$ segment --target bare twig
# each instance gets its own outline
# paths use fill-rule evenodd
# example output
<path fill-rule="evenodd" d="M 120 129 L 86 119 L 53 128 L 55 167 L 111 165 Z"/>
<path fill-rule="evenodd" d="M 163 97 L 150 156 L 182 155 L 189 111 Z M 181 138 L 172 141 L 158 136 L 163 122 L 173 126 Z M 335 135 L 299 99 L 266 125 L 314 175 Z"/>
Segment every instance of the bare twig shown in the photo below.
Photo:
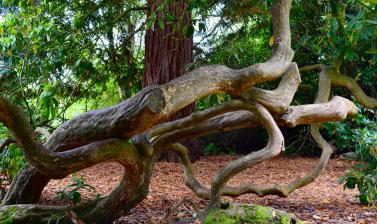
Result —
<path fill-rule="evenodd" d="M 184 198 L 178 203 L 172 207 L 171 208 L 169 207 L 166 212 L 164 216 L 161 221 L 161 223 L 169 223 L 168 219 L 174 212 L 178 211 L 179 207 L 183 205 L 185 205 L 185 203 L 188 203 L 192 205 L 194 209 L 194 213 L 191 213 L 191 215 L 195 216 L 195 214 L 199 214 L 199 210 L 195 203 L 192 199 L 188 198 Z M 193 218 L 195 218 L 194 216 Z"/>

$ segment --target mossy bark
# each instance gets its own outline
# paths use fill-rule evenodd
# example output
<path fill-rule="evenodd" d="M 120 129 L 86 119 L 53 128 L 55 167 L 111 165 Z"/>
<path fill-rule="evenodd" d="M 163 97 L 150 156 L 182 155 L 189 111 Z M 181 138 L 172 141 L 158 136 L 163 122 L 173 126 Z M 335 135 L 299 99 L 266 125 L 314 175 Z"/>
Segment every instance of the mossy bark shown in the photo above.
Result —
<path fill-rule="evenodd" d="M 230 204 L 228 208 L 224 209 L 212 209 L 210 213 L 203 219 L 203 224 L 212 224 L 216 223 L 229 224 L 248 224 L 246 223 L 255 224 L 295 224 L 304 223 L 295 216 L 295 215 L 279 210 L 269 207 L 255 205 L 245 204 Z"/>
<path fill-rule="evenodd" d="M 22 110 L 0 94 L 0 122 L 13 132 L 18 144 L 23 148 L 26 156 L 31 165 L 25 166 L 11 186 L 0 207 L 0 219 L 12 217 L 15 223 L 30 223 L 30 220 L 48 223 L 51 214 L 66 215 L 66 211 L 73 212 L 86 223 L 109 223 L 126 213 L 147 195 L 154 164 L 162 149 L 174 150 L 179 156 L 183 166 L 185 183 L 200 197 L 211 200 L 206 212 L 210 212 L 206 219 L 208 223 L 237 223 L 241 214 L 245 214 L 250 223 L 294 223 L 292 216 L 285 216 L 274 210 L 258 207 L 254 210 L 244 206 L 230 207 L 238 211 L 231 213 L 229 209 L 223 216 L 234 215 L 230 218 L 220 222 L 213 212 L 222 215 L 223 210 L 219 210 L 221 196 L 236 196 L 252 192 L 258 196 L 275 195 L 286 197 L 295 190 L 312 182 L 324 169 L 332 152 L 331 148 L 319 132 L 320 124 L 329 121 L 338 121 L 357 113 L 357 107 L 350 101 L 341 97 L 330 97 L 332 84 L 348 87 L 359 102 L 369 107 L 376 108 L 376 100 L 366 96 L 354 81 L 334 72 L 329 71 L 324 65 L 314 65 L 298 69 L 296 64 L 291 62 L 293 57 L 290 38 L 289 15 L 292 0 L 274 0 L 271 10 L 275 40 L 271 57 L 268 61 L 237 70 L 221 65 L 211 65 L 196 69 L 165 84 L 147 87 L 131 98 L 111 107 L 84 113 L 62 124 L 51 136 L 45 144 L 40 141 Z M 271 184 L 260 186 L 249 184 L 233 187 L 227 186 L 227 182 L 239 172 L 262 161 L 278 155 L 284 148 L 284 139 L 277 124 L 289 126 L 311 124 L 311 135 L 323 150 L 319 163 L 305 176 L 292 181 L 288 185 Z M 263 125 L 269 133 L 270 138 L 266 147 L 229 163 L 218 171 L 214 177 L 210 189 L 204 186 L 195 178 L 189 157 L 189 150 L 176 142 L 211 133 L 245 127 L 249 127 L 255 125 Z M 81 205 L 74 207 L 61 206 L 23 205 L 23 203 L 35 203 L 44 187 L 51 178 L 62 178 L 71 173 L 104 161 L 114 161 L 123 165 L 126 173 L 117 188 L 108 196 L 98 201 L 93 201 L 88 205 Z M 310 105 L 289 106 L 300 83 L 300 73 L 314 69 L 321 70 L 319 81 L 318 95 L 314 103 Z M 237 98 L 212 108 L 194 113 L 182 119 L 166 122 L 173 114 L 202 97 L 218 93 L 227 93 Z M 265 90 L 254 88 L 256 84 L 276 79 L 284 75 L 278 88 L 274 90 Z"/>

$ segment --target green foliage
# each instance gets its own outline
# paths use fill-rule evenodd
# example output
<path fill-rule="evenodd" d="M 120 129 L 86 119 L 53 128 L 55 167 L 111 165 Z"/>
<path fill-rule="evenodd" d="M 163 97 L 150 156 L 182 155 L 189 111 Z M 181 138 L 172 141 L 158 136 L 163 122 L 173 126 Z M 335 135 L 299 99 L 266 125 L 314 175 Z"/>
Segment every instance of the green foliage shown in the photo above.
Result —
<path fill-rule="evenodd" d="M 11 144 L 7 146 L 0 153 L 0 172 L 8 181 L 12 181 L 13 179 L 17 174 L 20 169 L 26 164 L 26 160 L 24 156 L 23 150 L 16 145 L 15 144 Z M 11 136 L 8 130 L 1 124 L 0 125 L 0 145 L 2 145 L 6 140 L 12 138 L 9 136 Z M 2 188 L 2 185 L 1 181 L 0 179 L 0 184 Z"/>
<path fill-rule="evenodd" d="M 272 34 L 270 30 L 262 27 L 268 27 L 270 21 L 259 18 L 255 18 L 249 22 L 241 24 L 236 33 L 225 33 L 217 38 L 212 40 L 210 43 L 214 45 L 209 56 L 209 63 L 218 64 L 224 64 L 233 68 L 242 68 L 268 59 L 271 53 L 271 48 L 268 44 L 268 41 Z"/>
<path fill-rule="evenodd" d="M 74 103 L 81 105 L 85 102 L 83 111 L 100 107 L 104 104 L 118 102 L 124 97 L 129 97 L 140 90 L 143 54 L 142 49 L 133 42 L 127 39 L 129 34 L 133 32 L 137 20 L 142 18 L 142 14 L 137 10 L 121 17 L 123 10 L 134 7 L 139 1 L 97 3 L 85 1 L 9 1 L 0 1 L 0 92 L 25 108 L 34 127 L 48 125 L 56 126 L 67 119 L 66 112 Z M 120 98 L 119 87 L 123 92 Z M 113 22 L 118 15 L 117 24 Z"/>
<path fill-rule="evenodd" d="M 17 211 L 17 209 L 14 205 L 14 207 L 10 207 L 6 213 L 1 217 L 0 218 L 0 224 L 10 224 L 14 223 L 14 219 L 13 217 Z"/>
<path fill-rule="evenodd" d="M 11 180 L 16 176 L 18 172 L 26 163 L 26 161 L 22 149 L 18 147 L 13 144 L 11 144 L 11 145 L 7 147 L 7 149 L 0 153 L 0 173 L 4 174 L 5 175 Z"/>
<path fill-rule="evenodd" d="M 5 140 L 6 137 L 7 139 L 8 133 L 9 135 L 8 131 L 5 126 L 4 127 L 2 123 L 0 123 L 0 140 L 4 140 L 3 139 Z"/>
<path fill-rule="evenodd" d="M 377 199 L 377 160 L 372 161 L 366 164 L 364 163 L 359 163 L 352 168 L 349 172 L 339 178 L 339 183 L 344 185 L 344 189 L 348 188 L 349 189 L 353 189 L 357 186 L 360 194 L 357 196 L 361 204 L 366 205 L 376 205 Z M 374 151 L 375 158 L 377 155 Z"/>
<path fill-rule="evenodd" d="M 356 186 L 361 194 L 358 196 L 360 203 L 367 205 L 375 204 L 377 200 L 377 121 L 373 110 L 360 108 L 358 116 L 341 123 L 329 123 L 325 125 L 327 132 L 332 138 L 336 139 L 336 146 L 343 151 L 352 151 L 356 153 L 356 156 L 359 161 L 354 167 L 343 176 L 339 178 L 339 183 L 344 184 L 344 188 L 354 189 Z M 371 114 L 372 118 L 368 118 L 367 114 Z"/>
<path fill-rule="evenodd" d="M 40 106 L 41 114 L 42 118 L 46 120 L 50 119 L 54 119 L 57 113 L 58 108 L 59 104 L 58 100 L 56 99 L 55 92 L 55 88 L 51 85 L 48 83 L 47 83 L 43 85 L 43 89 L 44 89 L 40 96 Z"/>
<path fill-rule="evenodd" d="M 96 191 L 94 187 L 90 185 L 85 183 L 83 176 L 77 177 L 76 175 L 72 175 L 71 180 L 74 182 L 61 190 L 62 191 L 57 192 L 57 198 L 63 203 L 69 201 L 67 202 L 72 202 L 75 204 L 79 204 L 81 201 L 81 195 L 80 190 L 85 190 L 90 192 L 92 191 Z M 97 198 L 100 195 L 96 195 Z"/>
<path fill-rule="evenodd" d="M 343 122 L 333 123 L 326 123 L 324 126 L 328 136 L 329 137 L 336 140 L 336 146 L 340 152 L 347 152 L 352 151 L 357 153 L 359 159 L 366 161 L 372 159 L 370 152 L 377 144 L 377 122 L 376 117 L 372 116 L 375 112 L 370 109 L 365 109 L 359 107 L 359 114 L 354 117 Z M 370 113 L 372 117 L 367 117 Z M 364 109 L 366 112 L 367 113 L 363 114 Z"/>
<path fill-rule="evenodd" d="M 376 18 L 377 12 L 373 7 L 366 7 L 358 1 L 332 1 L 329 7 L 316 3 L 323 8 L 325 13 L 314 14 L 317 16 L 321 15 L 320 24 L 314 25 L 318 30 L 307 28 L 306 33 L 302 35 L 295 45 L 296 50 L 302 50 L 303 48 L 309 50 L 317 56 L 320 62 L 327 64 L 345 74 L 351 76 L 360 81 L 362 85 L 371 87 L 377 84 L 376 78 L 375 80 L 377 56 L 376 46 L 377 40 L 377 22 Z"/>

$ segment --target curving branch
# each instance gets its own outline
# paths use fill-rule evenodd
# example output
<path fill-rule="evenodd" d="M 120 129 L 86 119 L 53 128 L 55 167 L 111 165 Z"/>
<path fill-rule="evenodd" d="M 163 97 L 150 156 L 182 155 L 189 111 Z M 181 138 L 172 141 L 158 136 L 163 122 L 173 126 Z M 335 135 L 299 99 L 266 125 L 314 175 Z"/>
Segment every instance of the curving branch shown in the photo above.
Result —
<path fill-rule="evenodd" d="M 127 158 L 121 162 L 125 170 L 125 174 L 119 185 L 113 191 L 111 194 L 99 200 L 73 206 L 51 206 L 32 204 L 22 204 L 3 206 L 0 207 L 0 217 L 4 217 L 10 214 L 12 215 L 12 223 L 21 223 L 32 223 L 38 220 L 38 223 L 50 223 L 54 222 L 65 223 L 73 223 L 68 214 L 72 211 L 76 214 L 78 214 L 78 219 L 83 220 L 87 223 L 107 223 L 111 222 L 118 217 L 124 214 L 146 197 L 151 177 L 153 164 L 154 165 L 157 158 L 147 158 L 144 161 L 136 151 L 125 153 Z"/>
<path fill-rule="evenodd" d="M 291 103 L 296 92 L 300 84 L 301 80 L 297 65 L 296 63 L 292 63 L 283 76 L 280 82 L 278 87 L 274 90 L 267 90 L 253 87 L 247 91 L 242 94 L 242 98 L 249 100 L 254 100 L 258 102 L 264 106 L 272 113 L 277 114 L 281 114 L 285 112 Z"/>
<path fill-rule="evenodd" d="M 156 123 L 160 122 L 167 117 L 160 113 L 164 106 L 165 102 L 162 90 L 155 86 L 151 86 L 144 89 L 135 96 L 116 105 L 100 110 L 96 110 L 84 113 L 64 123 L 57 129 L 53 133 L 45 145 L 50 151 L 63 151 L 79 147 L 100 140 L 111 138 L 122 138 L 126 139 L 146 130 L 151 127 Z"/>
<path fill-rule="evenodd" d="M 284 138 L 273 118 L 266 108 L 259 104 L 252 105 L 248 104 L 248 110 L 256 114 L 265 128 L 266 128 L 269 135 L 269 141 L 266 147 L 256 152 L 253 152 L 239 159 L 230 162 L 224 167 L 218 171 L 213 180 L 211 187 L 211 193 L 210 202 L 211 206 L 216 207 L 220 207 L 220 203 L 221 193 L 226 184 L 233 176 L 251 166 L 264 160 L 269 159 L 279 154 L 284 148 Z"/>
<path fill-rule="evenodd" d="M 331 101 L 323 103 L 304 105 L 297 106 L 293 106 L 289 107 L 285 114 L 280 117 L 280 121 L 285 125 L 289 127 L 294 127 L 298 125 L 328 122 L 332 122 L 339 121 L 344 119 L 348 116 L 355 116 L 358 112 L 357 108 L 353 102 L 349 100 L 339 96 L 335 96 Z"/>
<path fill-rule="evenodd" d="M 259 126 L 260 122 L 254 114 L 247 111 L 239 110 L 240 111 L 229 112 L 219 115 L 204 121 L 193 124 L 189 126 L 182 126 L 170 132 L 163 134 L 159 136 L 155 136 L 151 138 L 151 144 L 155 148 L 162 148 L 167 146 L 172 143 L 184 140 L 212 134 L 227 131 L 243 128 Z M 173 125 L 180 122 L 180 119 L 175 121 L 169 122 L 162 125 L 167 127 Z M 202 116 L 206 116 L 208 115 L 202 112 Z M 198 115 L 194 113 L 189 117 Z M 147 135 L 150 135 L 149 131 Z"/>
<path fill-rule="evenodd" d="M 23 112 L 20 108 L 12 104 L 6 99 L 0 96 L 0 121 L 13 132 L 15 137 L 23 148 L 28 161 L 40 171 L 45 174 L 53 178 L 62 178 L 72 173 L 104 161 L 123 161 L 125 152 L 132 150 L 137 151 L 135 147 L 124 140 L 114 139 L 109 139 L 97 142 L 67 151 L 61 152 L 53 152 L 46 150 L 33 131 L 31 126 Z"/>
<path fill-rule="evenodd" d="M 320 148 L 322 148 L 322 153 L 319 161 L 313 169 L 305 176 L 294 180 L 288 184 L 284 185 L 275 184 L 271 184 L 266 186 L 248 185 L 244 185 L 236 188 L 229 188 L 227 193 L 231 196 L 235 196 L 247 193 L 254 193 L 260 196 L 273 195 L 277 195 L 282 197 L 286 197 L 295 190 L 305 186 L 314 181 L 326 167 L 329 159 L 333 151 L 330 145 L 321 135 L 319 131 L 321 124 L 312 124 L 311 127 L 310 132 L 313 138 L 317 143 Z M 327 102 L 330 96 L 331 84 L 331 80 L 327 77 L 325 72 L 322 70 L 320 74 L 318 92 L 315 102 L 317 104 L 311 105 L 314 106 L 323 103 Z M 343 98 L 339 97 L 333 97 L 336 99 L 331 102 L 342 100 L 344 109 L 342 113 L 348 113 L 352 115 L 357 113 L 357 109 L 355 105 L 351 102 Z M 315 65 L 311 66 L 307 66 L 299 71 L 305 71 L 315 69 L 319 69 L 323 68 L 323 65 Z M 339 119 L 345 118 L 342 116 L 338 116 Z M 282 115 L 285 116 L 290 116 L 288 115 Z M 330 118 L 332 117 L 330 114 Z"/>
<path fill-rule="evenodd" d="M 315 140 L 323 150 L 319 161 L 313 169 L 305 176 L 294 180 L 288 184 L 284 185 L 276 184 L 272 184 L 264 186 L 260 186 L 252 184 L 243 185 L 238 187 L 228 187 L 224 189 L 223 195 L 230 196 L 237 196 L 248 193 L 253 193 L 261 197 L 268 195 L 276 195 L 282 197 L 287 197 L 290 193 L 311 183 L 319 176 L 321 172 L 325 169 L 329 159 L 333 151 L 330 145 L 322 137 L 319 132 L 319 124 L 314 124 L 311 128 L 311 134 Z"/>
<path fill-rule="evenodd" d="M 300 72 L 306 72 L 314 70 L 319 70 L 330 80 L 332 85 L 337 86 L 341 86 L 346 88 L 350 90 L 351 94 L 356 98 L 356 100 L 364 106 L 368 108 L 372 108 L 377 109 L 377 99 L 368 96 L 357 83 L 354 79 L 345 75 L 339 73 L 329 68 L 325 65 L 321 64 L 315 64 L 317 65 L 313 65 L 305 66 L 299 69 Z"/>
<path fill-rule="evenodd" d="M 22 210 L 15 220 L 15 223 L 23 223 L 33 221 L 37 218 L 45 221 L 50 218 L 52 211 L 61 215 L 66 211 L 71 210 L 80 212 L 80 217 L 87 221 L 99 221 L 103 222 L 112 221 L 114 217 L 118 217 L 128 211 L 145 197 L 147 193 L 153 165 L 156 159 L 152 157 L 144 158 L 136 147 L 124 140 L 116 139 L 109 139 L 89 144 L 72 150 L 61 152 L 52 152 L 45 149 L 36 136 L 21 109 L 11 103 L 3 97 L 0 97 L 0 121 L 14 133 L 14 135 L 24 149 L 27 159 L 40 171 L 52 177 L 61 178 L 71 173 L 104 161 L 116 161 L 123 165 L 125 172 L 123 179 L 116 189 L 108 196 L 100 200 L 84 205 L 69 207 L 29 205 L 21 205 L 11 206 L 14 208 Z M 10 207 L 2 206 L 0 210 L 0 214 L 5 215 L 5 213 L 10 212 Z M 68 217 L 62 216 L 66 220 Z"/>
<path fill-rule="evenodd" d="M 320 78 L 320 82 L 318 95 L 315 102 L 318 104 L 291 107 L 277 120 L 284 121 L 282 124 L 293 126 L 299 124 L 308 124 L 320 122 L 337 121 L 344 119 L 348 115 L 353 115 L 357 113 L 357 107 L 350 101 L 341 97 L 334 97 L 330 102 L 326 102 L 329 97 L 331 85 L 325 74 L 321 73 Z M 306 176 L 297 179 L 286 185 L 281 185 L 273 184 L 265 186 L 259 186 L 250 184 L 237 187 L 224 187 L 222 191 L 221 195 L 226 196 L 237 196 L 248 193 L 253 193 L 261 196 L 270 195 L 287 196 L 296 189 L 300 188 L 312 182 L 324 169 L 332 152 L 330 145 L 325 141 L 319 133 L 320 124 L 314 124 L 311 128 L 311 134 L 315 140 L 323 150 L 319 163 Z M 184 178 L 186 185 L 196 193 L 201 198 L 209 199 L 210 194 L 210 190 L 202 186 L 193 175 L 191 163 L 188 157 L 187 149 L 183 146 L 178 144 L 174 144 L 170 147 L 173 151 L 177 152 L 180 157 L 184 172 Z M 243 115 L 245 120 L 252 120 L 256 121 L 255 114 L 244 112 Z M 180 133 L 185 133 L 182 135 L 189 133 L 186 129 L 174 130 L 174 136 L 181 136 Z M 204 124 L 200 124 L 188 129 L 198 129 L 206 125 L 205 121 Z M 228 122 L 222 124 L 231 124 L 231 119 L 227 119 L 224 115 L 220 117 Z M 235 116 L 241 112 L 228 112 L 227 114 Z M 308 113 L 317 118 L 315 119 L 308 119 Z M 222 129 L 224 126 L 218 124 L 215 128 Z M 177 123 L 180 121 L 175 121 L 171 123 Z M 202 117 L 206 113 L 202 113 Z M 166 126 L 170 126 L 167 122 Z M 256 102 L 259 99 L 255 98 Z M 258 123 L 255 121 L 254 125 Z M 335 110 L 331 108 L 337 108 Z M 307 113 L 302 113 L 304 111 Z M 231 128 L 231 126 L 226 127 Z"/>
<path fill-rule="evenodd" d="M 63 124 L 50 136 L 44 145 L 40 142 L 21 110 L 0 95 L 0 121 L 13 132 L 18 142 L 24 149 L 27 158 L 32 165 L 26 166 L 14 181 L 2 204 L 33 202 L 38 200 L 41 191 L 51 178 L 61 178 L 73 172 L 104 161 L 115 161 L 123 165 L 125 172 L 124 176 L 118 187 L 108 196 L 84 205 L 65 207 L 57 207 L 33 205 L 14 205 L 22 211 L 18 216 L 17 223 L 28 223 L 31 216 L 47 222 L 49 212 L 55 212 L 67 219 L 64 212 L 71 211 L 80 215 L 80 219 L 89 222 L 110 222 L 131 209 L 147 195 L 154 164 L 161 150 L 166 148 L 178 152 L 183 166 L 185 183 L 199 196 L 210 200 L 210 207 L 219 207 L 221 196 L 236 196 L 247 193 L 252 193 L 262 196 L 272 194 L 285 197 L 295 190 L 312 182 L 326 166 L 332 152 L 330 145 L 324 140 L 319 131 L 322 122 L 341 120 L 357 113 L 357 108 L 352 102 L 344 98 L 336 96 L 329 101 L 331 85 L 338 85 L 347 87 L 359 102 L 371 107 L 376 107 L 376 100 L 366 96 L 353 80 L 336 73 L 321 64 L 308 66 L 298 69 L 296 63 L 292 63 L 293 53 L 291 46 L 289 22 L 289 12 L 292 0 L 275 0 L 271 9 L 275 41 L 271 57 L 268 61 L 237 70 L 220 65 L 211 65 L 196 69 L 166 84 L 145 88 L 135 96 L 114 106 L 100 110 L 91 111 L 78 116 Z M 319 162 L 306 176 L 297 179 L 286 185 L 271 184 L 266 186 L 246 185 L 235 187 L 226 186 L 227 182 L 235 175 L 249 167 L 279 154 L 284 148 L 284 140 L 277 124 L 291 127 L 304 124 L 311 124 L 311 133 L 314 139 L 323 150 Z M 268 131 L 269 141 L 266 147 L 231 162 L 217 172 L 209 189 L 201 185 L 194 177 L 187 148 L 175 142 L 185 139 L 213 133 L 258 125 L 263 125 Z M 303 71 L 320 70 L 318 95 L 314 103 L 309 105 L 289 106 L 301 82 L 299 71 Z M 194 113 L 182 119 L 164 123 L 172 114 L 201 97 L 218 93 L 229 93 L 236 99 L 206 110 Z M 282 75 L 282 79 L 275 90 L 266 90 L 252 87 L 261 82 L 278 79 Z M 0 215 L 10 212 L 11 206 L 1 206 Z M 126 140 L 132 138 L 132 143 Z M 31 191 L 33 196 L 28 197 Z"/>
<path fill-rule="evenodd" d="M 295 190 L 302 187 L 307 185 L 315 180 L 325 168 L 331 155 L 333 151 L 330 145 L 323 138 L 320 134 L 319 129 L 321 126 L 321 124 L 312 124 L 311 127 L 310 132 L 312 136 L 322 150 L 322 153 L 319 161 L 313 169 L 305 176 L 301 178 L 296 179 L 286 185 L 273 184 L 265 186 L 249 185 L 245 185 L 232 190 L 237 193 L 254 193 L 259 196 L 272 195 L 277 195 L 282 197 L 286 197 Z M 331 84 L 331 80 L 326 76 L 325 72 L 321 71 L 319 81 L 318 94 L 315 101 L 316 104 L 313 105 L 319 104 L 327 102 L 330 96 Z M 345 109 L 351 110 L 347 113 L 353 114 L 355 111 L 357 114 L 357 107 L 351 102 L 347 102 L 343 97 L 346 106 Z M 321 69 L 322 65 L 314 65 L 299 70 L 302 71 L 306 71 L 306 69 L 310 70 L 315 69 Z M 337 100 L 343 100 L 339 96 Z M 342 115 L 337 117 L 342 118 Z"/>
<path fill-rule="evenodd" d="M 337 73 L 333 70 L 329 70 L 328 72 L 327 70 L 327 74 L 331 79 L 332 85 L 338 86 L 342 86 L 350 90 L 351 93 L 359 103 L 368 108 L 372 108 L 377 109 L 377 99 L 370 97 L 367 95 L 365 93 L 357 83 L 355 80 L 347 76 Z"/>

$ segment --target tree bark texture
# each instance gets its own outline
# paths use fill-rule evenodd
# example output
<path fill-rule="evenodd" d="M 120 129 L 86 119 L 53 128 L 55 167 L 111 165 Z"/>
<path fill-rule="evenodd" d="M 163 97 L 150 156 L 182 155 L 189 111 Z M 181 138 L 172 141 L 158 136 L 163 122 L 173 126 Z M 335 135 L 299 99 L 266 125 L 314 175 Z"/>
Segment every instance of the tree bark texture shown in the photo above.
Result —
<path fill-rule="evenodd" d="M 175 18 L 173 22 L 169 22 L 162 16 L 162 12 L 158 12 L 152 29 L 146 30 L 145 43 L 145 59 L 144 68 L 143 87 L 153 85 L 159 85 L 164 84 L 184 74 L 188 64 L 192 63 L 193 57 L 193 38 L 185 36 L 182 31 L 183 27 L 191 24 L 191 13 L 186 10 L 188 6 L 188 2 L 184 1 L 175 0 L 167 2 L 163 13 L 171 15 Z M 192 149 L 190 152 L 190 158 L 195 160 L 201 156 L 201 147 L 199 141 L 194 139 L 184 141 L 184 144 Z M 170 119 L 175 120 L 188 116 L 195 111 L 195 104 L 192 103 L 172 115 Z M 148 0 L 147 2 L 150 12 L 155 12 L 157 7 L 164 2 L 161 0 Z M 167 151 L 162 154 L 162 159 L 168 161 L 177 161 L 175 154 Z M 162 22 L 164 27 L 160 27 Z M 147 19 L 150 19 L 150 13 Z"/>
<path fill-rule="evenodd" d="M 0 208 L 0 217 L 8 217 L 11 213 L 15 223 L 29 223 L 34 220 L 43 223 L 51 223 L 51 213 L 63 217 L 60 223 L 70 223 L 74 214 L 85 222 L 108 223 L 123 215 L 145 198 L 147 194 L 154 165 L 164 148 L 175 153 L 179 156 L 184 171 L 183 175 L 186 185 L 198 196 L 211 201 L 204 215 L 214 208 L 219 208 L 222 196 L 237 196 L 248 193 L 253 193 L 259 196 L 274 195 L 285 197 L 294 191 L 314 181 L 325 168 L 333 149 L 322 136 L 319 131 L 322 122 L 338 121 L 357 114 L 358 110 L 354 103 L 342 97 L 330 95 L 332 86 L 343 86 L 349 89 L 359 103 L 367 107 L 377 109 L 377 101 L 365 94 L 355 81 L 323 65 L 314 65 L 298 68 L 296 63 L 292 62 L 293 54 L 291 47 L 289 20 L 291 0 L 275 0 L 271 8 L 275 40 L 271 58 L 267 61 L 237 70 L 221 65 L 209 65 L 191 71 L 164 84 L 148 86 L 133 97 L 118 104 L 104 109 L 86 112 L 66 122 L 53 132 L 45 144 L 41 143 L 22 110 L 0 94 L 0 121 L 10 130 L 23 150 L 30 165 L 25 166 L 13 182 Z M 285 185 L 273 184 L 262 186 L 247 184 L 231 188 L 226 184 L 238 173 L 264 160 L 274 157 L 284 150 L 284 140 L 278 125 L 292 127 L 305 124 L 311 126 L 310 133 L 323 152 L 319 161 L 306 176 L 296 179 Z M 193 169 L 189 156 L 189 149 L 178 142 L 214 133 L 256 126 L 264 126 L 269 134 L 268 144 L 259 151 L 252 152 L 227 164 L 216 173 L 210 187 L 203 186 L 193 175 Z M 22 203 L 35 203 L 46 184 L 53 178 L 60 179 L 71 173 L 104 161 L 116 161 L 124 167 L 125 174 L 118 186 L 110 195 L 88 203 L 74 206 L 47 206 Z M 301 81 L 300 74 L 312 70 L 320 70 L 318 94 L 314 104 L 291 106 L 293 95 L 297 90 Z M 169 120 L 175 113 L 200 98 L 215 93 L 228 93 L 238 98 L 176 120 Z M 264 90 L 254 86 L 260 83 L 277 79 L 282 76 L 279 86 L 273 90 Z"/>

